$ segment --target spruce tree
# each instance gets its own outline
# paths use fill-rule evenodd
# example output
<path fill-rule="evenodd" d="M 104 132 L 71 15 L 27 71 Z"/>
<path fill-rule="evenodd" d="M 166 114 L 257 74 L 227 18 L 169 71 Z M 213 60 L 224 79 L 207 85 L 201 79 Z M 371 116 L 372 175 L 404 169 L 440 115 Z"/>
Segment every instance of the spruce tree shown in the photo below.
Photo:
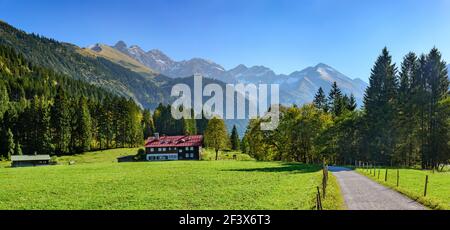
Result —
<path fill-rule="evenodd" d="M 8 109 L 9 102 L 9 98 L 8 93 L 6 87 L 3 82 L 4 81 L 0 80 L 0 125 L 3 117 L 3 115 Z"/>
<path fill-rule="evenodd" d="M 344 104 L 343 97 L 342 93 L 336 82 L 334 82 L 328 96 L 329 111 L 336 117 L 340 116 L 343 111 L 344 107 L 345 108 Z"/>
<path fill-rule="evenodd" d="M 14 151 L 14 155 L 23 155 L 22 150 L 22 148 L 19 142 L 18 141 L 15 145 Z"/>
<path fill-rule="evenodd" d="M 75 144 L 75 150 L 79 153 L 85 152 L 90 150 L 91 138 L 91 117 L 87 105 L 86 97 L 82 97 L 78 100 L 78 104 L 74 119 L 75 123 L 75 128 L 74 130 L 75 132 L 71 134 L 74 136 Z"/>
<path fill-rule="evenodd" d="M 366 112 L 367 131 L 366 137 L 370 144 L 368 148 L 371 159 L 383 164 L 391 164 L 391 162 L 395 147 L 395 131 L 394 120 L 396 113 L 396 93 L 397 89 L 396 72 L 395 64 L 392 63 L 392 59 L 386 47 L 384 48 L 381 55 L 378 58 L 371 72 L 371 75 L 369 79 L 370 84 L 366 91 L 364 101 Z"/>
<path fill-rule="evenodd" d="M 324 92 L 321 86 L 316 94 L 313 102 L 316 108 L 320 109 L 325 112 L 328 112 L 328 102 Z"/>
<path fill-rule="evenodd" d="M 240 140 L 239 135 L 237 130 L 236 125 L 234 125 L 232 131 L 230 138 L 231 142 L 231 146 L 232 150 L 234 150 L 236 151 L 240 149 Z"/>
<path fill-rule="evenodd" d="M 396 157 L 398 162 L 406 166 L 409 166 L 413 164 L 418 160 L 414 150 L 421 148 L 418 145 L 419 142 L 416 137 L 419 130 L 419 123 L 417 122 L 418 116 L 418 109 L 419 107 L 417 103 L 415 91 L 417 86 L 417 80 L 419 68 L 419 62 L 415 53 L 408 53 L 404 58 L 401 67 L 401 71 L 399 75 L 399 87 L 397 101 L 398 103 L 396 124 L 398 132 L 398 140 Z"/>
<path fill-rule="evenodd" d="M 67 99 L 67 96 L 62 86 L 59 86 L 57 90 L 56 96 L 54 98 L 53 105 L 51 109 L 51 126 L 53 141 L 52 141 L 55 148 L 55 151 L 57 155 L 67 154 L 69 151 L 70 131 L 71 119 L 69 109 L 69 103 Z"/>
<path fill-rule="evenodd" d="M 447 97 L 449 85 L 448 74 L 445 62 L 441 60 L 442 58 L 441 53 L 434 47 L 427 56 L 426 66 L 422 69 L 426 71 L 423 75 L 425 76 L 426 88 L 428 92 L 428 100 L 426 103 L 428 130 L 426 151 L 422 164 L 424 168 L 436 168 L 438 165 L 438 156 L 442 154 L 443 151 L 447 151 L 447 148 L 441 146 L 441 142 L 446 140 L 442 138 L 442 134 L 449 130 L 439 125 L 448 122 L 444 116 L 440 115 L 439 103 Z"/>
<path fill-rule="evenodd" d="M 142 121 L 143 133 L 144 139 L 147 139 L 153 135 L 154 129 L 154 125 L 150 110 L 145 109 L 143 112 L 143 117 Z"/>
<path fill-rule="evenodd" d="M 346 104 L 346 109 L 350 111 L 355 111 L 357 107 L 357 103 L 354 95 L 352 94 L 351 93 L 347 106 Z"/>
<path fill-rule="evenodd" d="M 6 157 L 9 161 L 11 159 L 11 155 L 14 155 L 15 144 L 14 140 L 14 136 L 11 130 L 11 129 L 8 128 L 6 134 L 6 147 L 7 151 L 6 153 Z"/>

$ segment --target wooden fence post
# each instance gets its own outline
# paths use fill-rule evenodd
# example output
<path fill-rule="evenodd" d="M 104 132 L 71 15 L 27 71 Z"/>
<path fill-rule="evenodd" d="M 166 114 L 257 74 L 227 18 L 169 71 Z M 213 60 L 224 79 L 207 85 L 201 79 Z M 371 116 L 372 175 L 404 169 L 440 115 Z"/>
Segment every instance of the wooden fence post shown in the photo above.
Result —
<path fill-rule="evenodd" d="M 427 194 L 428 180 L 428 175 L 426 175 L 425 185 L 424 192 L 424 196 L 425 198 Z"/>
<path fill-rule="evenodd" d="M 380 179 L 381 168 L 379 168 L 378 173 L 378 179 Z"/>
<path fill-rule="evenodd" d="M 399 187 L 399 169 L 397 169 L 397 187 Z"/>
<path fill-rule="evenodd" d="M 326 196 L 326 192 L 328 177 L 328 168 L 324 163 L 323 168 L 323 177 L 322 181 L 323 195 L 324 200 Z"/>
<path fill-rule="evenodd" d="M 317 187 L 317 204 L 318 202 L 317 206 L 318 210 L 322 210 L 322 204 L 321 200 L 320 189 L 318 185 Z"/>
<path fill-rule="evenodd" d="M 385 176 L 385 182 L 387 182 L 388 174 L 388 170 L 386 167 Z"/>

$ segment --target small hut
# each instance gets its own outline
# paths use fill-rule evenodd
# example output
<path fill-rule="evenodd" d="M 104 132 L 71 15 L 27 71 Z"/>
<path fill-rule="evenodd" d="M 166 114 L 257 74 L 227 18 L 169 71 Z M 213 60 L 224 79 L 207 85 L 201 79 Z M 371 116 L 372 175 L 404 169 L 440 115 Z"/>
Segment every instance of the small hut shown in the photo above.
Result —
<path fill-rule="evenodd" d="M 49 165 L 51 158 L 49 155 L 13 155 L 15 156 L 11 156 L 11 166 L 14 167 L 23 167 L 38 166 Z"/>

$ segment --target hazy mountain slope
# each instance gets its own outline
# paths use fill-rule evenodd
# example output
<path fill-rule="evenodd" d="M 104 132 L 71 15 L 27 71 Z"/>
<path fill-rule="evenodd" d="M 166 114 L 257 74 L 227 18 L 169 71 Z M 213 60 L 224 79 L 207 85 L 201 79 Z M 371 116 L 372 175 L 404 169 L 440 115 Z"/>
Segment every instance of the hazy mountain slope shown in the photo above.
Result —
<path fill-rule="evenodd" d="M 225 69 L 221 66 L 211 61 L 199 58 L 195 58 L 188 60 L 178 62 L 173 60 L 162 52 L 158 50 L 154 49 L 147 52 L 140 48 L 139 46 L 135 45 L 128 47 L 125 42 L 120 41 L 115 45 L 111 47 L 121 52 L 138 61 L 144 65 L 160 73 L 173 78 L 187 77 L 196 74 L 200 74 L 208 78 L 220 79 L 218 77 L 225 73 Z"/>
<path fill-rule="evenodd" d="M 193 77 L 181 78 L 172 79 L 163 75 L 153 73 L 149 68 L 127 58 L 123 56 L 114 50 L 100 45 L 91 50 L 82 49 L 74 45 L 57 41 L 32 34 L 28 34 L 4 23 L 0 23 L 0 44 L 13 48 L 17 52 L 23 55 L 34 64 L 42 66 L 63 74 L 75 79 L 79 79 L 101 87 L 116 94 L 133 98 L 138 103 L 147 108 L 152 109 L 156 108 L 159 103 L 168 104 L 173 102 L 176 98 L 170 96 L 172 86 L 179 83 L 183 83 L 189 85 L 193 91 L 194 89 Z M 240 135 L 244 133 L 248 120 L 226 120 L 229 130 L 233 125 L 237 125 Z M 217 80 L 209 79 L 204 78 L 203 84 L 214 83 L 219 85 L 225 90 L 225 83 Z M 205 96 L 204 101 L 209 100 Z"/>
<path fill-rule="evenodd" d="M 156 72 L 163 73 L 167 70 L 172 68 L 176 63 L 167 56 L 158 50 L 153 50 L 146 52 L 138 46 L 133 46 L 129 47 L 122 41 L 120 41 L 115 45 L 111 47 L 143 64 Z M 186 75 L 186 77 L 190 75 Z"/>
<path fill-rule="evenodd" d="M 362 104 L 363 97 L 367 84 L 360 79 L 351 79 L 328 65 L 320 64 L 314 67 L 309 67 L 303 70 L 295 72 L 289 75 L 277 74 L 269 68 L 262 66 L 258 66 L 248 67 L 244 65 L 240 65 L 227 71 L 223 67 L 216 63 L 199 58 L 195 58 L 188 61 L 182 61 L 178 62 L 173 60 L 159 50 L 153 50 L 146 52 L 137 46 L 128 47 L 124 42 L 118 42 L 113 48 L 127 55 L 158 72 L 171 77 L 176 78 L 188 76 L 195 74 L 200 74 L 207 78 L 218 79 L 227 83 L 242 83 L 265 84 L 280 84 L 280 102 L 283 104 L 302 104 L 311 102 L 317 90 L 322 87 L 327 93 L 331 87 L 331 85 L 335 80 L 344 93 L 354 95 L 359 105 Z"/>
<path fill-rule="evenodd" d="M 317 90 L 322 87 L 326 93 L 331 89 L 331 85 L 336 82 L 343 92 L 348 95 L 353 94 L 355 97 L 359 105 L 362 105 L 365 88 L 369 85 L 360 79 L 351 79 L 329 66 L 321 63 L 313 67 L 309 67 L 301 71 L 295 72 L 289 75 L 287 79 L 278 81 L 283 91 L 288 91 L 293 97 L 292 102 L 298 104 L 307 103 L 312 101 Z"/>
<path fill-rule="evenodd" d="M 96 44 L 88 48 L 84 48 L 79 52 L 86 55 L 90 55 L 93 57 L 101 57 L 105 58 L 122 66 L 133 71 L 141 74 L 145 76 L 153 77 L 156 73 L 149 68 L 138 61 L 119 51 L 106 45 L 100 44 Z"/>
<path fill-rule="evenodd" d="M 173 85 L 178 84 L 185 84 L 189 86 L 191 90 L 191 95 L 193 99 L 194 90 L 196 90 L 194 87 L 194 76 L 182 78 L 177 78 L 171 79 L 168 83 L 161 86 L 162 90 L 170 92 Z M 203 88 L 209 84 L 215 84 L 220 85 L 222 89 L 224 94 L 224 99 L 223 104 L 224 108 L 224 117 L 227 111 L 226 106 L 226 100 L 234 100 L 235 103 L 234 108 L 235 114 L 237 110 L 236 97 L 234 99 L 228 98 L 225 93 L 226 87 L 226 83 L 219 80 L 207 78 L 203 78 L 202 83 Z M 225 122 L 230 132 L 234 124 L 236 126 L 241 137 L 242 137 L 246 130 L 249 119 L 247 118 L 245 119 L 225 119 Z M 248 113 L 249 103 L 253 103 L 246 99 L 246 108 L 245 106 L 246 115 L 247 117 Z M 203 104 L 212 97 L 207 97 L 203 96 Z M 176 99 L 175 97 L 170 100 Z"/>

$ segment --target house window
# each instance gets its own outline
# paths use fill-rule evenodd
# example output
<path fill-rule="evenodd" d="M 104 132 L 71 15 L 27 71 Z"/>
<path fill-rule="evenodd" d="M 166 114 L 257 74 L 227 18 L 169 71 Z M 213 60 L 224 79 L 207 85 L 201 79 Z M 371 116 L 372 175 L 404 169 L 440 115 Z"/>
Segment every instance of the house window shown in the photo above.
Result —
<path fill-rule="evenodd" d="M 154 152 L 154 148 L 150 148 L 150 152 Z"/>
<path fill-rule="evenodd" d="M 194 147 L 190 147 L 190 150 L 193 151 L 194 149 Z"/>
<path fill-rule="evenodd" d="M 163 151 L 166 151 L 166 148 L 163 148 Z"/>
<path fill-rule="evenodd" d="M 161 148 L 158 148 L 158 151 L 161 151 Z"/>
<path fill-rule="evenodd" d="M 182 153 L 184 151 L 181 149 L 179 149 L 179 152 Z"/>
<path fill-rule="evenodd" d="M 194 158 L 194 154 L 192 152 L 190 155 L 191 158 Z"/>
<path fill-rule="evenodd" d="M 189 158 L 190 154 L 186 153 L 185 156 L 187 158 Z"/>
<path fill-rule="evenodd" d="M 173 149 L 171 148 L 170 146 L 168 149 L 169 151 Z"/>
<path fill-rule="evenodd" d="M 185 150 L 189 150 L 189 147 L 185 147 Z"/>

